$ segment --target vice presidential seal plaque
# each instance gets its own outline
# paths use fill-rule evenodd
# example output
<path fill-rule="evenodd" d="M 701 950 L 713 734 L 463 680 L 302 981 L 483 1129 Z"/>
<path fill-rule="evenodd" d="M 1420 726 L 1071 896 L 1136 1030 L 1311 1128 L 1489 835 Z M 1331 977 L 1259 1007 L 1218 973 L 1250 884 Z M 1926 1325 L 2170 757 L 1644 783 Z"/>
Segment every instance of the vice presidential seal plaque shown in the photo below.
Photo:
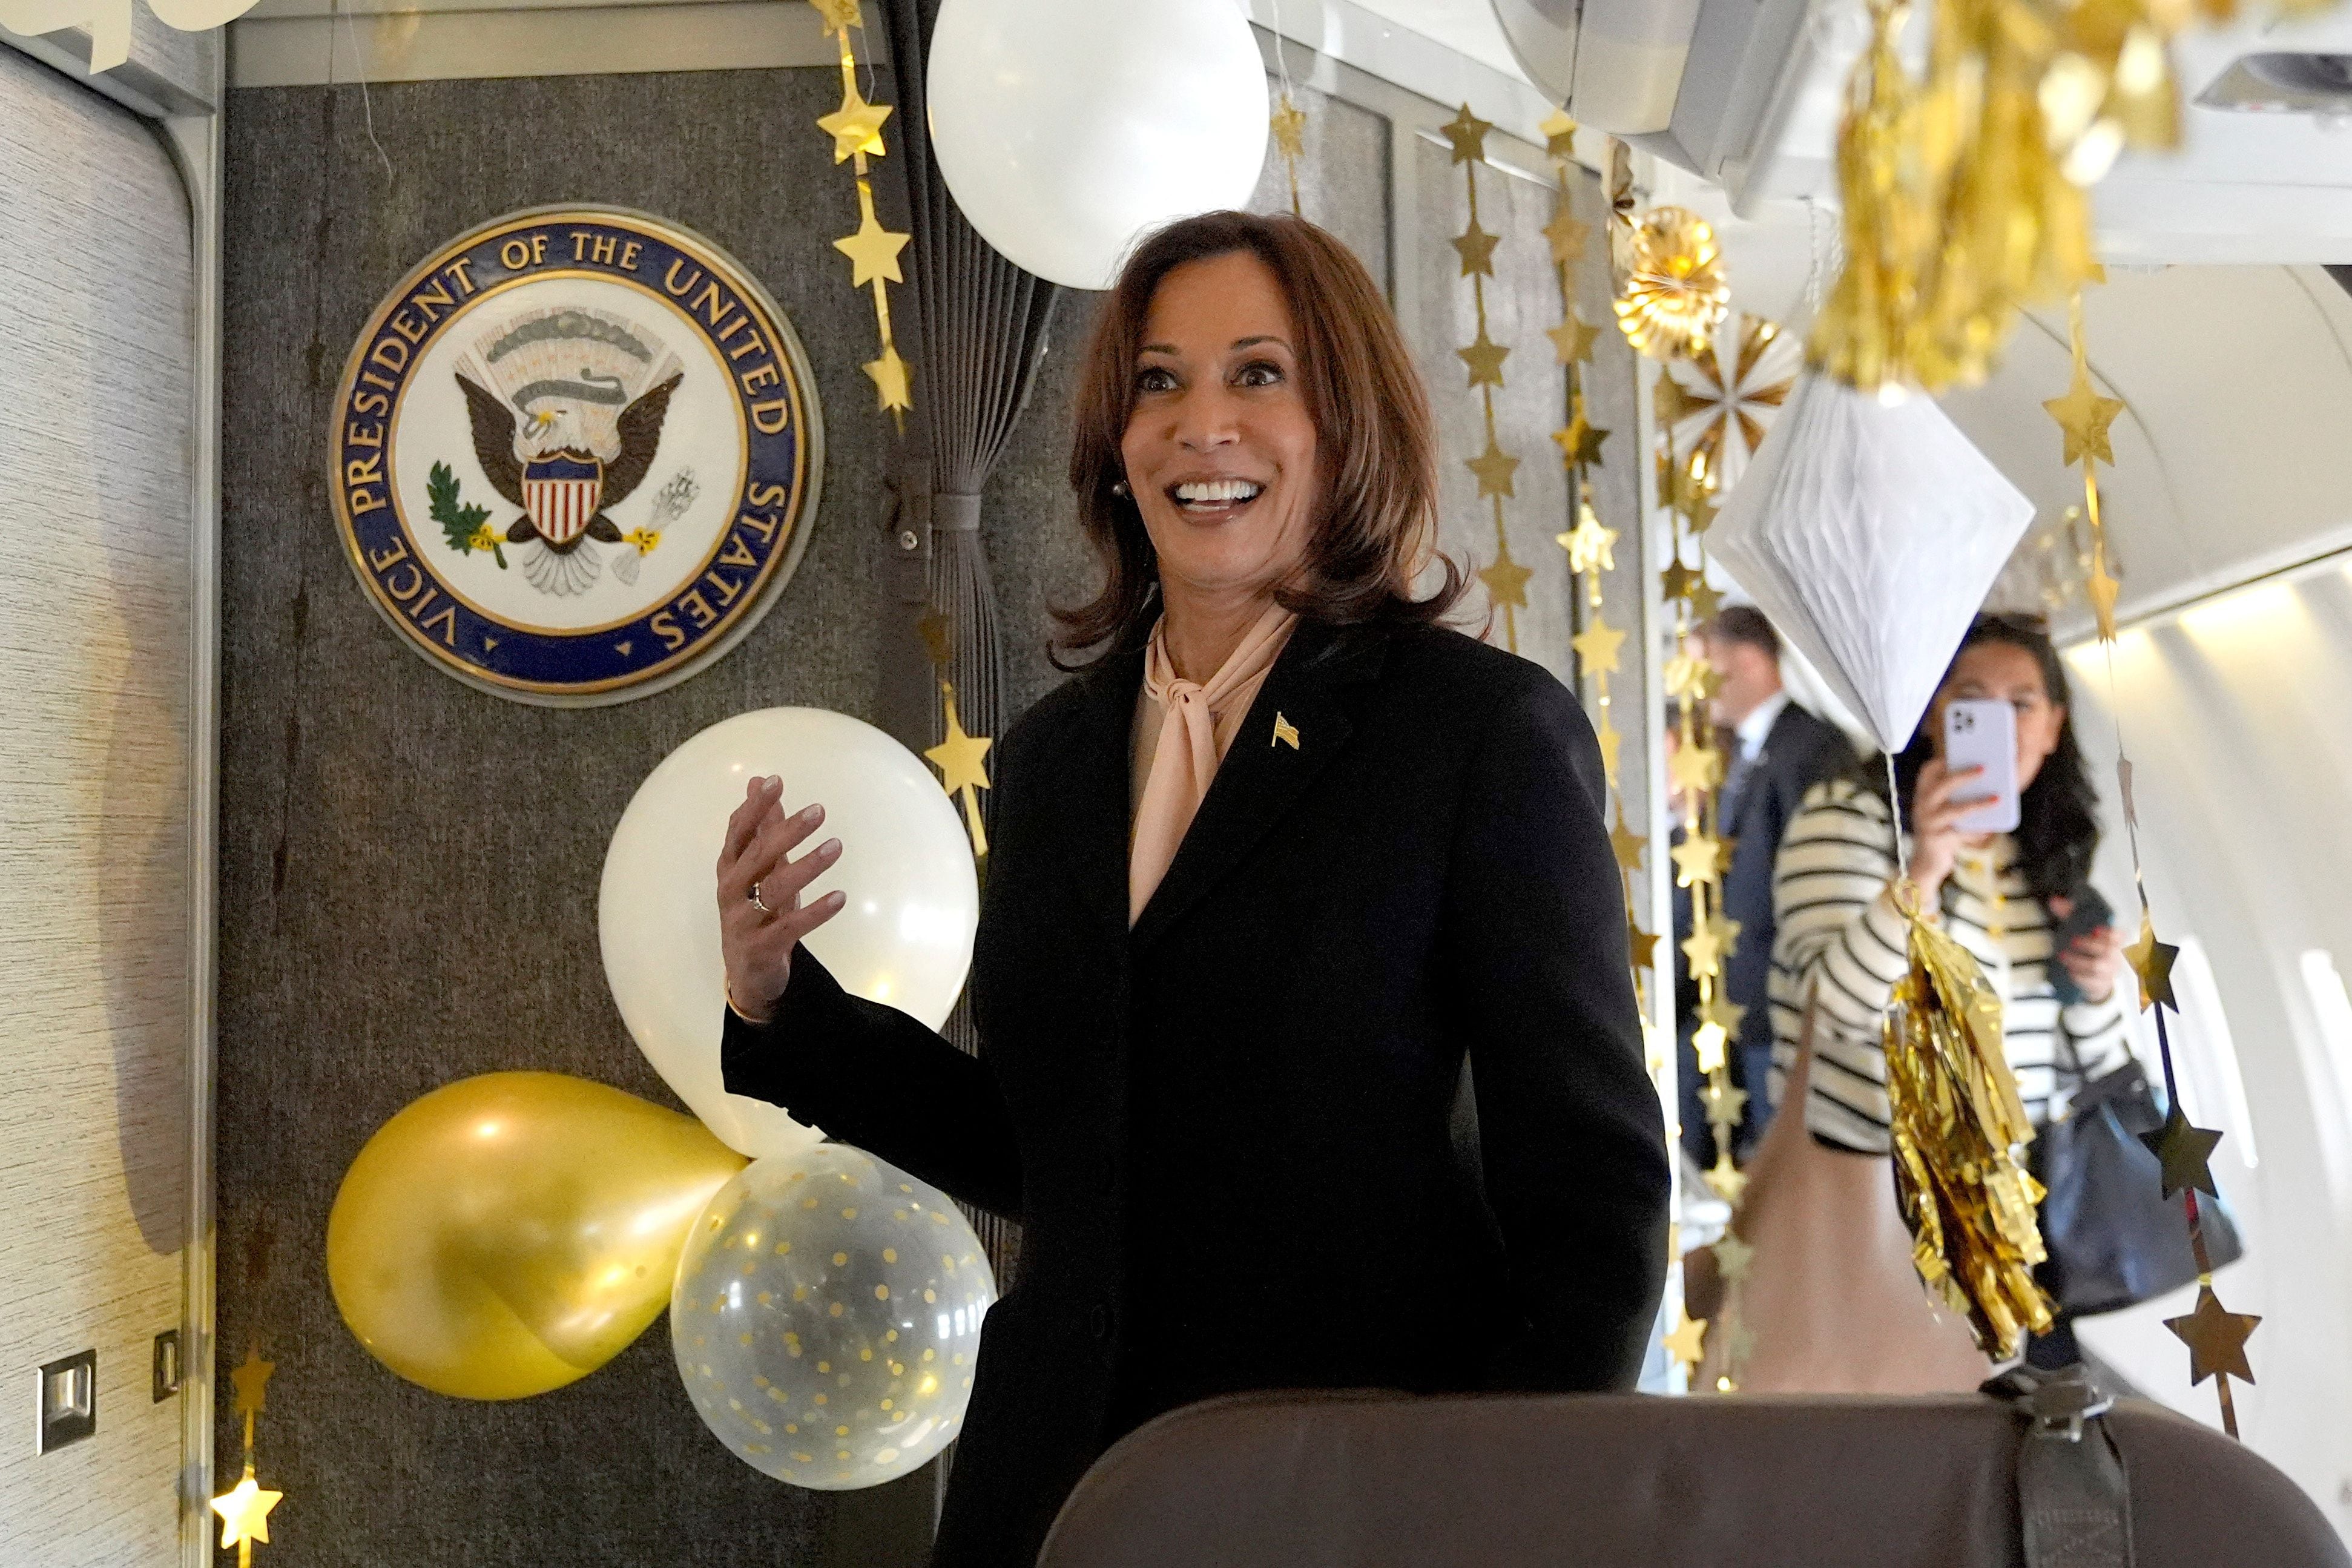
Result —
<path fill-rule="evenodd" d="M 457 238 L 414 271 L 379 307 L 352 354 L 341 384 L 331 439 L 333 491 L 347 552 L 375 605 L 410 644 L 459 679 L 509 699 L 541 703 L 599 703 L 646 694 L 718 657 L 748 632 L 797 563 L 815 506 L 822 456 L 821 418 L 807 363 L 789 321 L 741 267 L 706 240 L 643 215 L 608 207 L 563 207 L 519 212 Z"/>

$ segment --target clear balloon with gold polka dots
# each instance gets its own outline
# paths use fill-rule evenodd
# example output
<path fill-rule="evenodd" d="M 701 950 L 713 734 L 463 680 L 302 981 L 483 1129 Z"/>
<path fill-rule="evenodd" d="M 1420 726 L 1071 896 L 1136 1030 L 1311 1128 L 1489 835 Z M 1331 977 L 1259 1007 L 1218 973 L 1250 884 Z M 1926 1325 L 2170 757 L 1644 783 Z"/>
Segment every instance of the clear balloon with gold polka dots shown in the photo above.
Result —
<path fill-rule="evenodd" d="M 703 1210 L 679 1258 L 669 1316 L 676 1361 L 691 1400 L 706 1424 L 731 1451 L 769 1476 L 814 1489 L 851 1489 L 887 1482 L 919 1468 L 958 1435 L 972 1386 L 982 1317 L 995 1298 L 993 1279 L 977 1237 L 946 1195 L 860 1150 L 825 1142 L 804 1152 L 755 1161 L 726 1184 Z"/>

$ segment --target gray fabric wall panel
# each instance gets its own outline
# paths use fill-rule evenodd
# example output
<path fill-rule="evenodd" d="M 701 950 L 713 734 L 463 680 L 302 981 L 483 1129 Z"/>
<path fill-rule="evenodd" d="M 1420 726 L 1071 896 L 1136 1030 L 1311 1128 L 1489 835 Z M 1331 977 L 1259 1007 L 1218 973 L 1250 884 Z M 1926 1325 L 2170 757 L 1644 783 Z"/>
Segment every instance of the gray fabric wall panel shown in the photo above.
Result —
<path fill-rule="evenodd" d="M 828 241 L 856 226 L 856 195 L 811 122 L 838 101 L 838 75 L 816 70 L 478 81 L 377 88 L 371 98 L 376 153 L 356 89 L 239 91 L 229 116 L 219 1153 L 223 1369 L 255 1339 L 280 1364 L 260 1434 L 265 1474 L 290 1498 L 273 1521 L 273 1560 L 289 1568 L 402 1559 L 457 1565 L 810 1563 L 830 1502 L 760 1478 L 707 1435 L 681 1392 L 660 1323 L 616 1362 L 562 1392 L 508 1405 L 465 1404 L 407 1386 L 367 1357 L 338 1321 L 322 1269 L 324 1222 L 341 1173 L 370 1132 L 418 1094 L 471 1072 L 527 1068 L 572 1072 L 674 1105 L 620 1025 L 601 974 L 595 906 L 605 840 L 638 782 L 667 751 L 708 724 L 751 707 L 803 702 L 872 718 L 879 678 L 871 643 L 890 430 L 858 365 L 873 353 L 873 312 Z M 511 208 L 575 199 L 639 207 L 687 225 L 732 252 L 768 287 L 803 337 L 816 372 L 828 432 L 823 508 L 796 575 L 747 641 L 682 686 L 635 702 L 583 711 L 532 709 L 464 689 L 403 647 L 370 607 L 341 553 L 324 489 L 324 426 L 337 375 L 368 311 L 410 267 L 458 231 Z M 244 1273 L 249 1248 L 267 1237 L 268 1274 L 256 1289 Z M 224 1396 L 220 1451 L 237 1451 Z M 877 180 L 891 223 L 897 187 Z"/>

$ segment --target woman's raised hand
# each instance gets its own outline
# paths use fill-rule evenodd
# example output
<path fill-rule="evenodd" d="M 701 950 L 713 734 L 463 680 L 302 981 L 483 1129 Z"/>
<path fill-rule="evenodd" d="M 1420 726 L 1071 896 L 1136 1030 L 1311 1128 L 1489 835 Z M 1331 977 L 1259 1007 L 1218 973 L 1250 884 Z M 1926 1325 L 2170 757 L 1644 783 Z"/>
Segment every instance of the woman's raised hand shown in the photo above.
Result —
<path fill-rule="evenodd" d="M 728 994 L 730 1004 L 747 1018 L 764 1021 L 789 982 L 793 952 L 799 941 L 842 909 L 845 895 L 835 889 L 803 906 L 801 891 L 837 860 L 842 845 L 834 837 L 794 860 L 787 858 L 824 820 L 824 807 L 814 804 L 787 817 L 781 808 L 782 780 L 772 776 L 751 781 L 743 803 L 732 813 L 717 868 L 717 889 Z"/>
<path fill-rule="evenodd" d="M 2122 935 L 2112 924 L 2104 924 L 2074 938 L 2067 948 L 2057 953 L 2057 960 L 2069 973 L 2086 1002 L 2103 1005 L 2114 994 L 2124 964 Z M 2047 900 L 2053 920 L 2063 923 L 2073 911 L 2074 900 L 2061 895 Z"/>
<path fill-rule="evenodd" d="M 1955 866 L 1961 840 L 1958 818 L 1980 803 L 1981 796 L 1969 792 L 1966 786 L 1984 771 L 1979 766 L 1951 771 L 1941 759 L 1931 759 L 1923 765 L 1915 786 L 1911 811 L 1913 841 L 1908 874 L 1925 907 L 1934 908 L 1943 884 Z"/>

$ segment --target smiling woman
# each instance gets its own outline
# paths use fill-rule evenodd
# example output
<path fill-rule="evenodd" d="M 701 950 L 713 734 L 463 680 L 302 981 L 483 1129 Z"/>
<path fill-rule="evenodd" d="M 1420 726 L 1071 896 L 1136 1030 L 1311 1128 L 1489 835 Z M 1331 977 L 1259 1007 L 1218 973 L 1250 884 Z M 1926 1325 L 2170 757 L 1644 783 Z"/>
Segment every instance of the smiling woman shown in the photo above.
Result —
<path fill-rule="evenodd" d="M 1384 302 L 1347 249 L 1302 220 L 1223 213 L 1183 221 L 1147 241 L 1127 266 L 1087 353 L 1071 468 L 1083 523 L 1106 568 L 1100 594 L 1063 616 L 1066 650 L 1110 647 L 1013 726 L 993 753 L 998 802 L 970 992 L 982 1049 L 968 1057 L 910 1016 L 848 994 L 797 942 L 840 908 L 811 885 L 861 847 L 833 839 L 794 858 L 824 815 L 755 780 L 731 826 L 717 874 L 728 963 L 727 1082 L 1024 1226 L 1021 1279 L 991 1313 L 933 1560 L 938 1568 L 1031 1564 L 1065 1495 L 1111 1441 L 1162 1411 L 1222 1394 L 1267 1388 L 1599 1389 L 1633 1381 L 1661 1292 L 1667 1177 L 1660 1106 L 1645 1073 L 1597 742 L 1574 698 L 1540 668 L 1436 625 L 1462 591 L 1450 565 L 1426 598 L 1412 588 L 1433 558 L 1433 446 L 1425 400 Z M 1475 1143 L 1455 1142 L 1465 1061 L 1476 1075 Z"/>

